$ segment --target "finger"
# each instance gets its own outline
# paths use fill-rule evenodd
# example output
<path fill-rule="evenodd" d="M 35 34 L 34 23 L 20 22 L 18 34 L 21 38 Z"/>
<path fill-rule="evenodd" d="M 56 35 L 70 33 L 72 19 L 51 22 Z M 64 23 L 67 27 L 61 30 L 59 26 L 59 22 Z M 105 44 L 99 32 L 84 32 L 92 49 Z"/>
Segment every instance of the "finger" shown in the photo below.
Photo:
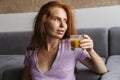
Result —
<path fill-rule="evenodd" d="M 86 49 L 92 49 L 93 47 L 93 45 L 89 44 L 90 43 L 86 43 L 88 44 L 80 45 L 81 48 Z"/>
<path fill-rule="evenodd" d="M 94 42 L 90 39 L 85 39 L 81 40 L 81 43 L 89 43 Z"/>
<path fill-rule="evenodd" d="M 91 39 L 88 35 L 84 34 L 83 37 L 85 39 Z"/>
<path fill-rule="evenodd" d="M 90 41 L 81 43 L 80 46 L 82 47 L 87 46 L 91 46 L 89 47 L 93 48 L 93 44 L 92 40 Z"/>
<path fill-rule="evenodd" d="M 80 48 L 88 49 L 92 49 L 93 47 L 89 45 L 87 46 L 83 46 Z"/>
<path fill-rule="evenodd" d="M 81 47 L 89 46 L 93 46 L 89 43 L 83 43 L 85 44 L 80 44 Z"/>

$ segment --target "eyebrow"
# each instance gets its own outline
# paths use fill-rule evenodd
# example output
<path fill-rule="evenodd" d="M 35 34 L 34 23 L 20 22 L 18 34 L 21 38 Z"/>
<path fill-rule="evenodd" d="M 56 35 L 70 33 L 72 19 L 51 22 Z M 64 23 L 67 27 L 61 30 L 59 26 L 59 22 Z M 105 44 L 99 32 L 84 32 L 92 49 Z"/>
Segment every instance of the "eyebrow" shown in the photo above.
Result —
<path fill-rule="evenodd" d="M 51 15 L 52 18 L 56 17 L 57 18 L 62 19 L 58 16 Z M 63 18 L 66 20 L 67 22 L 67 18 Z"/>

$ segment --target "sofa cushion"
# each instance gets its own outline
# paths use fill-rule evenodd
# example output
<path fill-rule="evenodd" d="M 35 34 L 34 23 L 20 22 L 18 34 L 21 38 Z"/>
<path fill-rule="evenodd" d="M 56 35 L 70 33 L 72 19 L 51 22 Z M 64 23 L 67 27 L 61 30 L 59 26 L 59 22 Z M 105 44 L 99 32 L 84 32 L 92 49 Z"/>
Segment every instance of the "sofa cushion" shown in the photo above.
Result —
<path fill-rule="evenodd" d="M 3 79 L 1 80 L 22 80 L 23 67 L 19 66 L 15 67 L 16 66 L 13 67 L 9 68 L 11 67 L 7 68 L 6 69 L 3 74 Z"/>
<path fill-rule="evenodd" d="M 111 56 L 108 58 L 106 66 L 107 66 L 108 72 L 101 77 L 101 80 L 120 80 L 120 55 L 115 55 Z"/>
<path fill-rule="evenodd" d="M 77 68 L 76 75 L 76 80 L 99 80 L 100 79 L 100 75 L 95 73 L 90 70 L 85 66 L 79 62 L 77 62 L 76 67 Z"/>
<path fill-rule="evenodd" d="M 120 55 L 120 27 L 114 27 L 110 29 L 109 32 L 109 48 L 110 50 L 109 49 L 110 53 L 109 51 L 110 55 Z"/>
<path fill-rule="evenodd" d="M 99 80 L 101 77 L 101 75 L 97 74 L 94 72 L 93 72 L 90 70 L 88 68 L 78 61 L 77 62 L 76 67 L 77 71 L 77 75 L 76 76 L 77 80 Z M 102 58 L 104 62 L 106 62 L 106 58 L 102 57 L 100 58 Z M 86 76 L 87 76 L 87 77 L 86 78 Z"/>
<path fill-rule="evenodd" d="M 6 54 L 8 55 L 11 54 L 9 55 L 14 54 L 24 54 L 27 46 L 30 41 L 31 35 L 32 37 L 32 32 L 28 31 L 24 32 L 1 32 L 0 35 L 0 55 L 3 55 L 1 54 L 6 55 Z"/>
<path fill-rule="evenodd" d="M 25 55 L 0 55 L 0 70 L 3 66 L 7 65 L 18 64 L 23 64 L 24 56 Z"/>
<path fill-rule="evenodd" d="M 18 67 L 23 66 L 24 55 L 0 55 L 0 80 L 2 80 L 2 76 L 4 71 L 9 68 L 16 67 L 14 66 Z"/>
<path fill-rule="evenodd" d="M 88 28 L 86 29 L 77 29 L 79 35 L 80 34 L 87 34 L 88 35 L 93 39 L 94 43 L 94 48 L 97 53 L 102 57 L 105 62 L 106 62 L 106 58 L 108 57 L 108 29 L 104 28 Z M 79 79 L 84 80 L 99 80 L 101 77 L 102 76 L 91 71 L 86 67 L 80 63 L 78 61 L 76 66 L 77 68 L 77 75 L 76 76 L 77 80 L 81 80 Z"/>
<path fill-rule="evenodd" d="M 102 57 L 103 57 L 107 58 L 108 56 L 108 29 L 104 28 L 86 28 L 88 29 L 85 28 L 83 29 L 77 29 L 79 35 L 80 34 L 87 34 L 88 35 L 93 39 L 94 43 L 94 48 L 97 53 Z"/>

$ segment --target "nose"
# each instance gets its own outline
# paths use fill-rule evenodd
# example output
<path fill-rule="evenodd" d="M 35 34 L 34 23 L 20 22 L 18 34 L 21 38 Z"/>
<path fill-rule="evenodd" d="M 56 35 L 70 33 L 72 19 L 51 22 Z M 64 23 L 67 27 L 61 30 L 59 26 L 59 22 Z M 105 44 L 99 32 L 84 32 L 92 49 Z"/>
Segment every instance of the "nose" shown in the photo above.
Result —
<path fill-rule="evenodd" d="M 64 21 L 61 21 L 60 27 L 64 27 L 64 23 L 65 25 Z"/>

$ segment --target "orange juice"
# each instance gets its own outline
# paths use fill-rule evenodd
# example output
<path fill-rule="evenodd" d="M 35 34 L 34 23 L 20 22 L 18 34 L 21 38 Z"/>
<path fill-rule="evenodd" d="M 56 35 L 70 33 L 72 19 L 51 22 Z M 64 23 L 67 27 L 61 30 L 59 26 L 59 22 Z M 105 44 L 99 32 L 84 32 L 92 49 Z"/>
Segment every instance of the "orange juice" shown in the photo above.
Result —
<path fill-rule="evenodd" d="M 79 48 L 80 46 L 80 40 L 78 39 L 72 39 L 74 40 L 70 40 L 71 46 L 71 48 Z"/>
<path fill-rule="evenodd" d="M 83 38 L 83 35 L 70 35 L 70 41 L 71 47 L 72 49 L 76 48 L 80 48 L 80 40 L 84 39 Z"/>

